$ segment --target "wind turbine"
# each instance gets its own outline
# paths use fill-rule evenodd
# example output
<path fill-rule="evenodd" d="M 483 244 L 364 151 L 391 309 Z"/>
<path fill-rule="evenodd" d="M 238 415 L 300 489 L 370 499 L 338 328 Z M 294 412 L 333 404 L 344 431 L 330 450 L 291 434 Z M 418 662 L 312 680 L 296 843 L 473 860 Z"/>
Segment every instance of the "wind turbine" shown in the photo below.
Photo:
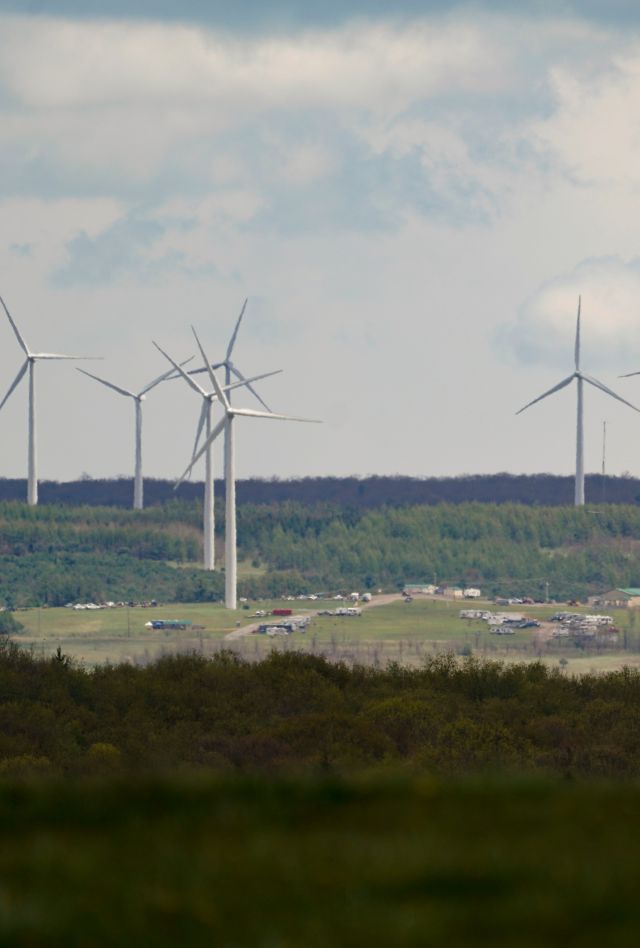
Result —
<path fill-rule="evenodd" d="M 189 465 L 176 483 L 175 489 L 181 484 L 195 463 L 224 430 L 226 435 L 225 472 L 225 604 L 228 609 L 237 609 L 237 548 L 236 525 L 234 419 L 241 416 L 278 420 L 319 423 L 315 420 L 247 409 L 237 409 L 232 407 L 216 376 L 209 359 L 206 355 L 194 328 L 191 327 L 202 356 L 215 392 L 224 410 L 224 417 L 211 431 L 199 451 L 193 456 Z"/>
<path fill-rule="evenodd" d="M 142 403 L 147 393 L 169 377 L 175 377 L 173 369 L 169 370 L 156 378 L 136 393 L 126 389 L 84 370 L 77 368 L 78 371 L 120 394 L 133 399 L 135 407 L 135 466 L 133 504 L 134 509 L 143 509 L 142 443 Z M 192 357 L 179 364 L 184 365 L 188 363 Z"/>
<path fill-rule="evenodd" d="M 215 534 L 214 489 L 212 442 L 208 443 L 205 455 L 205 471 L 203 512 L 204 570 L 215 570 Z M 211 418 L 213 402 L 219 400 L 216 392 L 208 392 L 194 380 L 193 373 L 186 372 L 154 341 L 156 347 L 172 365 L 174 369 L 178 372 L 195 392 L 201 396 L 203 402 L 196 433 L 193 454 L 195 455 L 204 427 L 206 439 L 211 433 Z M 226 385 L 223 390 L 227 392 L 238 387 L 248 386 L 253 382 L 278 374 L 283 370 L 279 370 L 267 373 Z"/>
<path fill-rule="evenodd" d="M 242 320 L 244 316 L 248 302 L 248 297 L 244 301 L 229 342 L 226 352 L 224 360 L 213 364 L 214 369 L 224 368 L 225 372 L 225 385 L 224 390 L 227 391 L 231 389 L 231 379 L 233 374 L 238 381 L 242 381 L 255 398 L 262 404 L 266 411 L 270 411 L 270 409 L 257 391 L 250 384 L 252 380 L 245 377 L 232 360 L 232 356 L 235 345 Z M 191 374 L 201 373 L 207 371 L 206 367 L 195 370 Z"/>
<path fill-rule="evenodd" d="M 0 296 L 0 301 L 19 344 L 26 357 L 15 378 L 0 404 L 1 410 L 28 370 L 29 374 L 28 442 L 28 470 L 27 503 L 33 506 L 38 504 L 36 418 L 35 363 L 39 360 L 64 360 L 91 359 L 97 357 L 71 356 L 53 353 L 35 353 L 30 350 L 10 314 L 4 300 Z"/>
<path fill-rule="evenodd" d="M 268 413 L 270 408 L 259 394 L 240 371 L 232 360 L 232 356 L 238 335 L 239 329 L 245 313 L 249 298 L 245 298 L 229 342 L 224 359 L 220 362 L 216 363 L 212 366 L 214 370 L 223 368 L 225 373 L 225 391 L 229 391 L 231 387 L 231 378 L 233 374 L 239 380 L 245 382 L 247 388 Z M 206 366 L 202 368 L 194 370 L 188 374 L 198 374 L 208 371 Z M 227 445 L 228 439 L 225 433 L 225 445 L 224 449 L 225 463 L 226 468 Z"/>
<path fill-rule="evenodd" d="M 582 506 L 585 502 L 584 484 L 585 480 L 584 469 L 584 420 L 583 397 L 583 383 L 585 382 L 600 390 L 636 411 L 640 410 L 629 402 L 622 398 L 598 380 L 582 372 L 580 366 L 581 344 L 581 297 L 579 297 L 577 319 L 575 347 L 575 371 L 552 388 L 524 406 L 516 414 L 524 412 L 527 408 L 560 390 L 572 383 L 575 378 L 577 382 L 577 417 L 576 450 L 575 499 L 575 506 Z"/>

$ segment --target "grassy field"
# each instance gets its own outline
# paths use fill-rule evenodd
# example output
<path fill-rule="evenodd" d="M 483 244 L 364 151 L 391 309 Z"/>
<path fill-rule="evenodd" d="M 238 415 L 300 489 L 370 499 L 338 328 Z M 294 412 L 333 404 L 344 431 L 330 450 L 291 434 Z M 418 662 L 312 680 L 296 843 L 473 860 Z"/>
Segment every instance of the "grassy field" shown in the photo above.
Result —
<path fill-rule="evenodd" d="M 640 938 L 640 903 L 636 895 L 640 868 L 639 789 L 635 786 L 540 782 L 514 779 L 439 782 L 431 779 L 369 778 L 349 781 L 223 780 L 124 781 L 89 784 L 0 785 L 0 943 L 41 948 L 212 946 L 219 948 L 431 948 L 575 946 L 581 948 L 635 948 Z"/>
<path fill-rule="evenodd" d="M 444 600 L 415 598 L 410 604 L 399 600 L 388 605 L 366 609 L 361 617 L 348 618 L 318 617 L 314 622 L 314 631 L 325 640 L 332 634 L 356 635 L 371 641 L 380 640 L 389 641 L 436 640 L 444 642 L 462 643 L 475 641 L 478 634 L 483 638 L 489 635 L 484 621 L 462 620 L 458 616 L 462 608 L 469 608 L 469 604 Z M 520 643 L 531 642 L 531 630 L 521 630 L 509 638 Z M 524 607 L 508 607 L 499 611 L 522 612 Z M 544 618 L 556 611 L 555 607 L 542 612 Z M 498 607 L 484 603 L 482 608 L 498 609 Z"/>
<path fill-rule="evenodd" d="M 466 651 L 510 661 L 539 658 L 554 664 L 564 657 L 569 671 L 606 670 L 640 662 L 637 652 L 599 653 L 542 644 L 536 630 L 520 630 L 510 637 L 493 636 L 482 621 L 460 620 L 460 602 L 416 598 L 411 604 L 398 601 L 365 609 L 360 617 L 314 616 L 305 635 L 297 633 L 285 640 L 268 640 L 261 636 L 249 636 L 230 642 L 224 636 L 258 620 L 253 617 L 256 607 L 267 611 L 276 607 L 293 608 L 296 614 L 313 613 L 320 608 L 332 608 L 336 603 L 275 601 L 252 603 L 249 610 L 229 611 L 219 604 L 203 603 L 182 604 L 143 609 L 139 607 L 94 611 L 75 611 L 71 609 L 35 609 L 16 613 L 27 631 L 16 640 L 42 655 L 52 654 L 58 647 L 78 661 L 90 665 L 105 662 L 148 660 L 167 652 L 195 650 L 207 654 L 228 646 L 247 658 L 260 657 L 273 648 L 297 648 L 375 665 L 393 661 L 416 665 L 438 650 Z M 162 631 L 145 629 L 145 623 L 154 618 L 185 619 L 202 630 Z M 560 607 L 555 606 L 513 607 L 504 611 L 525 612 L 545 621 Z M 612 617 L 620 629 L 628 629 L 631 642 L 637 641 L 632 613 L 620 610 Z"/>
<path fill-rule="evenodd" d="M 259 621 L 251 616 L 256 609 L 231 611 L 218 604 L 204 603 L 160 605 L 154 608 L 129 607 L 90 611 L 61 608 L 23 610 L 15 614 L 25 628 L 25 633 L 16 638 L 17 642 L 33 649 L 36 654 L 51 655 L 58 647 L 77 661 L 90 665 L 108 661 L 126 661 L 156 657 L 164 651 L 187 650 L 206 650 L 209 646 L 218 647 L 225 635 L 240 626 Z M 175 631 L 145 629 L 145 623 L 157 618 L 182 619 L 202 628 Z M 278 602 L 260 603 L 260 608 L 270 609 L 283 604 Z"/>

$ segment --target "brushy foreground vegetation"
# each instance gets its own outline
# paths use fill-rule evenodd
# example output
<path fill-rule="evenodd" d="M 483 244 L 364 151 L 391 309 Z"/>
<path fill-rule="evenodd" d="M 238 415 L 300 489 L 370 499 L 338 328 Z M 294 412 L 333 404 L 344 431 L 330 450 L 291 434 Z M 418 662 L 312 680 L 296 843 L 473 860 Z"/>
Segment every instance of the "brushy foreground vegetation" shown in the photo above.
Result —
<path fill-rule="evenodd" d="M 509 504 L 476 504 L 404 506 L 365 509 L 326 503 L 310 505 L 294 502 L 243 505 L 239 507 L 238 534 L 240 557 L 253 571 L 241 579 L 239 595 L 254 598 L 330 590 L 398 589 L 405 581 L 436 581 L 462 585 L 479 585 L 489 594 L 544 596 L 548 587 L 553 599 L 580 598 L 612 587 L 640 585 L 640 506 L 600 505 L 596 510 L 552 507 L 540 508 Z M 0 601 L 10 605 L 63 605 L 69 601 L 151 599 L 180 602 L 219 601 L 225 584 L 221 572 L 206 573 L 198 568 L 202 553 L 202 508 L 197 502 L 175 501 L 141 511 L 104 507 L 43 506 L 35 508 L 16 502 L 0 502 Z M 218 554 L 223 550 L 224 518 L 220 500 L 217 512 Z"/>
<path fill-rule="evenodd" d="M 104 665 L 90 672 L 76 668 L 61 654 L 45 662 L 8 644 L 0 655 L 0 775 L 58 774 L 167 773 L 204 769 L 224 772 L 347 774 L 375 769 L 445 775 L 499 771 L 595 777 L 640 777 L 640 673 L 629 670 L 573 679 L 540 664 L 506 666 L 471 659 L 461 663 L 448 654 L 431 660 L 419 671 L 393 666 L 383 670 L 348 667 L 302 653 L 273 653 L 261 663 L 246 663 L 226 652 L 208 661 L 196 655 L 166 658 L 146 667 Z"/>
<path fill-rule="evenodd" d="M 440 657 L 419 670 L 350 668 L 300 653 L 275 653 L 261 663 L 245 664 L 227 653 L 210 660 L 192 656 L 164 659 L 148 667 L 106 666 L 87 673 L 61 655 L 44 662 L 7 643 L 0 651 L 0 945 L 39 948 L 218 946 L 222 948 L 388 948 L 565 946 L 635 948 L 639 939 L 640 805 L 640 674 L 628 671 L 573 679 L 540 665 L 506 666 Z"/>
<path fill-rule="evenodd" d="M 223 779 L 113 780 L 96 782 L 0 784 L 0 944 L 43 948 L 215 946 L 219 948 L 438 948 L 562 946 L 636 948 L 640 931 L 640 905 L 636 889 L 640 869 L 639 788 L 634 785 L 512 780 L 438 781 L 427 779 L 273 780 L 238 778 Z"/>

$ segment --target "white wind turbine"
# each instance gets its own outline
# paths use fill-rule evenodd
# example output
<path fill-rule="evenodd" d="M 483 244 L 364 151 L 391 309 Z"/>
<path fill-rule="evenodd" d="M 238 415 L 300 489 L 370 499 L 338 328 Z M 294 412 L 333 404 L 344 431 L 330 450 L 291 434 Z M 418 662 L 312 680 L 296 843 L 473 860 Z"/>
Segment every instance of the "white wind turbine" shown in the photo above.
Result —
<path fill-rule="evenodd" d="M 242 381 L 248 389 L 263 406 L 267 412 L 270 409 L 257 391 L 250 384 L 252 380 L 245 377 L 240 371 L 232 360 L 232 356 L 241 323 L 245 313 L 248 302 L 248 297 L 243 304 L 227 348 L 224 360 L 213 365 L 214 369 L 224 368 L 225 372 L 225 392 L 231 388 L 231 379 L 234 375 L 238 381 Z"/>
<path fill-rule="evenodd" d="M 238 381 L 243 381 L 248 389 L 267 412 L 270 412 L 270 408 L 256 390 L 250 385 L 251 380 L 247 380 L 232 360 L 233 351 L 237 340 L 239 329 L 245 313 L 249 298 L 245 298 L 229 342 L 226 352 L 224 360 L 213 364 L 213 369 L 219 369 L 223 368 L 225 372 L 225 391 L 231 391 L 231 379 L 233 374 Z M 228 438 L 225 432 L 224 454 L 226 467 L 227 448 Z M 207 371 L 206 367 L 194 370 L 190 374 L 199 374 Z"/>
<path fill-rule="evenodd" d="M 215 392 L 225 412 L 224 418 L 213 428 L 200 449 L 192 458 L 190 463 L 175 485 L 176 489 L 182 483 L 195 463 L 223 431 L 225 431 L 227 449 L 225 455 L 225 604 L 228 609 L 237 609 L 237 550 L 236 527 L 234 425 L 235 417 L 240 416 L 299 422 L 321 423 L 316 420 L 246 409 L 233 409 L 214 372 L 195 331 L 192 326 L 193 333 L 201 353 Z"/>
<path fill-rule="evenodd" d="M 113 383 L 79 368 L 77 370 L 119 394 L 134 400 L 135 412 L 135 463 L 133 505 L 133 509 L 143 509 L 143 485 L 142 462 L 142 404 L 148 392 L 170 377 L 175 377 L 173 369 L 167 371 L 153 380 L 137 393 L 123 388 Z M 194 357 L 190 357 L 179 365 L 187 364 Z"/>
<path fill-rule="evenodd" d="M 575 506 L 581 506 L 585 504 L 584 444 L 584 420 L 583 397 L 583 383 L 585 382 L 600 390 L 636 411 L 640 410 L 629 402 L 622 398 L 598 380 L 582 372 L 580 366 L 581 344 L 581 298 L 579 296 L 576 332 L 575 349 L 575 371 L 570 375 L 552 388 L 523 407 L 516 414 L 524 412 L 527 408 L 560 390 L 572 383 L 575 378 L 577 382 L 577 416 L 576 449 L 575 500 Z"/>
<path fill-rule="evenodd" d="M 210 440 L 205 452 L 205 472 L 203 510 L 204 570 L 215 570 L 215 538 L 214 485 L 212 444 Z M 189 385 L 202 399 L 202 407 L 196 432 L 193 452 L 195 456 L 204 427 L 207 440 L 211 432 L 212 404 L 219 399 L 216 392 L 208 392 L 195 381 L 192 374 L 186 372 L 154 341 L 155 346 Z M 226 393 L 235 388 L 250 386 L 250 383 L 278 374 L 283 370 L 277 370 L 223 386 Z"/>
<path fill-rule="evenodd" d="M 28 505 L 37 505 L 38 499 L 36 416 L 35 365 L 38 360 L 66 360 L 91 359 L 96 357 L 72 356 L 53 353 L 39 353 L 31 352 L 10 314 L 4 300 L 0 296 L 0 301 L 20 346 L 26 357 L 15 378 L 0 404 L 0 410 L 4 406 L 26 372 L 29 372 L 28 442 L 28 468 L 27 501 Z"/>

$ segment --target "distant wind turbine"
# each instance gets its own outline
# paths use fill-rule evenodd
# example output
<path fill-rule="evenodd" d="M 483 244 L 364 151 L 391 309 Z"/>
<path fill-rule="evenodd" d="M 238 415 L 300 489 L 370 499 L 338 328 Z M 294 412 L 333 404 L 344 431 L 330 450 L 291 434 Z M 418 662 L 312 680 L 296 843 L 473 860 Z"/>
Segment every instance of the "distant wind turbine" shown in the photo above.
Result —
<path fill-rule="evenodd" d="M 243 319 L 248 303 L 248 298 L 245 298 L 228 344 L 224 360 L 213 364 L 212 366 L 213 370 L 224 369 L 225 375 L 225 391 L 230 390 L 232 376 L 241 381 L 245 382 L 247 388 L 268 413 L 271 410 L 264 400 L 240 371 L 237 366 L 232 360 L 233 351 L 236 343 L 241 323 Z M 190 375 L 199 374 L 207 371 L 207 366 L 189 372 Z M 226 464 L 228 437 L 225 432 L 225 442 L 224 453 L 226 470 Z"/>
<path fill-rule="evenodd" d="M 580 369 L 581 341 L 581 298 L 579 296 L 575 346 L 575 371 L 569 376 L 549 390 L 530 402 L 515 414 L 520 414 L 533 405 L 569 385 L 575 380 L 577 381 L 577 417 L 576 450 L 575 496 L 575 506 L 581 506 L 585 504 L 584 442 L 583 382 L 585 382 L 600 390 L 636 411 L 640 410 L 593 377 L 586 374 Z"/>
<path fill-rule="evenodd" d="M 162 382 L 171 377 L 175 377 L 174 370 L 169 370 L 156 378 L 138 392 L 133 392 L 95 375 L 85 370 L 79 368 L 76 370 L 118 393 L 134 400 L 135 410 L 135 463 L 133 505 L 134 509 L 143 509 L 143 485 L 142 462 L 142 403 L 145 398 L 146 394 Z M 194 356 L 180 363 L 181 366 L 187 364 Z"/>
<path fill-rule="evenodd" d="M 238 381 L 242 381 L 246 387 L 263 406 L 269 412 L 269 407 L 256 390 L 251 386 L 251 379 L 247 379 L 241 372 L 232 360 L 233 351 L 237 340 L 239 329 L 245 313 L 248 302 L 248 298 L 246 298 L 242 306 L 228 345 L 224 360 L 212 365 L 214 370 L 224 368 L 225 372 L 225 391 L 231 388 L 231 377 L 235 376 Z M 205 367 L 188 372 L 191 375 L 206 372 L 208 368 Z"/>
<path fill-rule="evenodd" d="M 215 541 L 214 486 L 212 442 L 208 443 L 205 454 L 205 470 L 203 512 L 204 570 L 215 570 Z M 202 407 L 196 432 L 193 454 L 197 452 L 200 439 L 204 427 L 206 439 L 211 433 L 211 422 L 213 402 L 218 400 L 218 396 L 215 392 L 208 392 L 194 380 L 193 373 L 186 373 L 155 341 L 155 346 L 189 385 L 202 399 Z M 253 382 L 278 374 L 283 370 L 277 370 L 223 386 L 226 393 L 235 388 L 248 386 Z"/>
<path fill-rule="evenodd" d="M 236 417 L 241 416 L 278 420 L 319 423 L 315 420 L 247 409 L 237 409 L 232 407 L 217 378 L 209 360 L 204 351 L 196 332 L 192 327 L 193 332 L 215 392 L 225 412 L 224 418 L 213 428 L 200 449 L 192 458 L 188 466 L 175 485 L 176 489 L 182 483 L 195 463 L 222 432 L 226 431 L 227 447 L 225 455 L 225 489 L 226 493 L 225 520 L 225 604 L 228 609 L 237 609 L 237 549 L 236 526 L 234 421 Z"/>
<path fill-rule="evenodd" d="M 4 300 L 0 296 L 0 301 L 19 344 L 26 357 L 15 378 L 4 397 L 0 403 L 1 410 L 28 370 L 29 374 L 28 442 L 28 466 L 27 503 L 32 506 L 38 504 L 36 417 L 35 365 L 37 360 L 66 360 L 93 359 L 97 357 L 74 356 L 52 353 L 35 353 L 30 350 L 10 314 Z"/>

